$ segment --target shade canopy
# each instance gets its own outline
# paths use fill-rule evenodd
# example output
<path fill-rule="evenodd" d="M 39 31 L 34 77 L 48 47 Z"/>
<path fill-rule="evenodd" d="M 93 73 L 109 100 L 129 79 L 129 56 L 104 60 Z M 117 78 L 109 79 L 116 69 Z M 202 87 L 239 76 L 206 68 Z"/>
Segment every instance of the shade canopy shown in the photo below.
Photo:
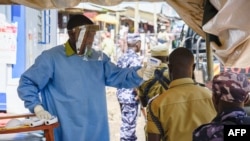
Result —
<path fill-rule="evenodd" d="M 118 24 L 119 22 L 119 20 L 114 16 L 107 14 L 97 14 L 99 15 L 95 16 L 94 21 L 98 21 L 107 23 L 112 24 Z"/>
<path fill-rule="evenodd" d="M 161 2 L 163 1 L 167 2 L 170 6 L 174 8 L 184 22 L 196 32 L 203 37 L 212 37 L 207 39 L 212 39 L 209 42 L 213 49 L 216 56 L 225 66 L 232 67 L 250 67 L 250 55 L 247 53 L 250 52 L 250 20 L 248 15 L 249 11 L 250 4 L 250 0 L 242 0 L 238 1 L 228 0 L 165 0 L 140 0 L 139 2 Z M 125 1 L 130 2 L 138 2 L 137 0 L 1 0 L 0 4 L 19 4 L 27 6 L 32 8 L 39 9 L 52 9 L 71 8 L 76 6 L 82 2 L 89 2 L 100 5 L 109 6 L 113 6 Z"/>

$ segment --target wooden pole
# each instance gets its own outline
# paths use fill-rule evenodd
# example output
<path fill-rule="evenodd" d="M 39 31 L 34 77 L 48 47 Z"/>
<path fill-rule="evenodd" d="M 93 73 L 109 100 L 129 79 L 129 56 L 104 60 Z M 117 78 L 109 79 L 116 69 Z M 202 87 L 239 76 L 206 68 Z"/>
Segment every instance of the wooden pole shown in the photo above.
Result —
<path fill-rule="evenodd" d="M 139 26 L 139 15 L 140 17 L 139 12 L 139 4 L 138 0 L 136 2 L 135 8 L 135 12 L 134 15 L 135 13 L 134 18 L 134 33 L 136 33 L 140 30 L 137 29 L 139 29 L 138 24 Z"/>
<path fill-rule="evenodd" d="M 210 39 L 209 34 L 206 33 L 206 50 L 207 56 L 206 54 L 207 60 L 207 71 L 208 79 L 206 80 L 211 81 L 212 79 L 214 74 L 213 71 L 213 53 L 212 49 L 210 45 Z"/>
<path fill-rule="evenodd" d="M 156 4 L 154 3 L 153 2 L 154 6 L 154 24 L 153 22 L 154 26 L 154 34 L 156 37 L 157 33 L 157 17 L 156 8 Z"/>
<path fill-rule="evenodd" d="M 119 11 L 116 11 L 116 18 L 119 22 L 115 25 L 115 37 L 119 34 L 120 24 L 120 15 Z M 119 4 L 117 9 L 121 9 L 119 7 Z"/>

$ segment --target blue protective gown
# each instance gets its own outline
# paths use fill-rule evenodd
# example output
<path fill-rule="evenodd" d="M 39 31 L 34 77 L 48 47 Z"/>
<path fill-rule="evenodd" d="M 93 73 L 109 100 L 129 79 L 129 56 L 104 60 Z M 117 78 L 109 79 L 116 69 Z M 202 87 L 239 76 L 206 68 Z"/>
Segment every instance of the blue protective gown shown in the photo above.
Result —
<path fill-rule="evenodd" d="M 18 88 L 18 96 L 24 101 L 26 109 L 27 107 L 32 113 L 34 108 L 38 104 L 40 104 L 53 115 L 57 116 L 59 120 L 60 126 L 56 128 L 54 133 L 55 137 L 55 141 L 109 141 L 109 130 L 106 99 L 105 86 L 112 86 L 118 88 L 126 87 L 127 88 L 135 87 L 141 84 L 143 80 L 137 75 L 136 70 L 140 68 L 132 68 L 122 69 L 111 63 L 109 58 L 105 54 L 102 61 L 93 61 L 95 60 L 87 61 L 83 60 L 80 56 L 74 54 L 70 56 L 66 55 L 64 46 L 60 45 L 44 52 L 36 59 L 34 64 L 25 72 L 21 76 Z"/>

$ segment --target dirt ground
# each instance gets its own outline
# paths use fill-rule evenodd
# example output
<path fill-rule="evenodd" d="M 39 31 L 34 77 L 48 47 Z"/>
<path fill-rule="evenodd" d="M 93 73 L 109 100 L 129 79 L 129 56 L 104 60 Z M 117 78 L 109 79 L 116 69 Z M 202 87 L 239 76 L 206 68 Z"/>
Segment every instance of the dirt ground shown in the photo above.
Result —
<path fill-rule="evenodd" d="M 121 116 L 119 106 L 116 95 L 116 90 L 115 88 L 107 87 L 107 96 L 108 114 L 109 118 L 110 134 L 110 141 L 119 141 L 120 139 L 120 132 Z M 137 131 L 136 129 L 137 139 L 138 137 L 137 141 L 145 141 L 145 136 L 144 132 L 145 120 L 142 114 L 141 113 L 138 117 L 137 122 Z"/>

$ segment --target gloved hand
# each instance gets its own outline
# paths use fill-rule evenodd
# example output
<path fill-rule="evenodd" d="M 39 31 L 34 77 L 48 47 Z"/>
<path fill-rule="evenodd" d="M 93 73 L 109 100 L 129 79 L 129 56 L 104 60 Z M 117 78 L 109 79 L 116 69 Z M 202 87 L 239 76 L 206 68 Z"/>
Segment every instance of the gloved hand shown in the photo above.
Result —
<path fill-rule="evenodd" d="M 52 116 L 48 111 L 44 110 L 44 109 L 41 105 L 37 105 L 36 107 L 35 105 L 34 112 L 37 118 L 46 120 L 51 119 Z"/>
<path fill-rule="evenodd" d="M 143 67 L 138 70 L 137 69 L 137 74 L 142 78 L 144 79 L 142 80 L 146 80 L 144 81 L 148 80 L 154 76 L 154 72 L 156 68 L 157 67 L 150 66 L 146 66 L 148 67 Z"/>
<path fill-rule="evenodd" d="M 142 78 L 143 78 L 143 74 L 145 69 L 145 67 L 143 67 L 137 70 L 137 74 Z"/>
<path fill-rule="evenodd" d="M 154 76 L 154 72 L 156 68 L 160 66 L 161 62 L 162 61 L 158 59 L 153 57 L 149 57 L 147 60 L 147 65 L 146 65 L 137 71 L 137 74 L 145 80 L 145 81 L 150 79 Z"/>

